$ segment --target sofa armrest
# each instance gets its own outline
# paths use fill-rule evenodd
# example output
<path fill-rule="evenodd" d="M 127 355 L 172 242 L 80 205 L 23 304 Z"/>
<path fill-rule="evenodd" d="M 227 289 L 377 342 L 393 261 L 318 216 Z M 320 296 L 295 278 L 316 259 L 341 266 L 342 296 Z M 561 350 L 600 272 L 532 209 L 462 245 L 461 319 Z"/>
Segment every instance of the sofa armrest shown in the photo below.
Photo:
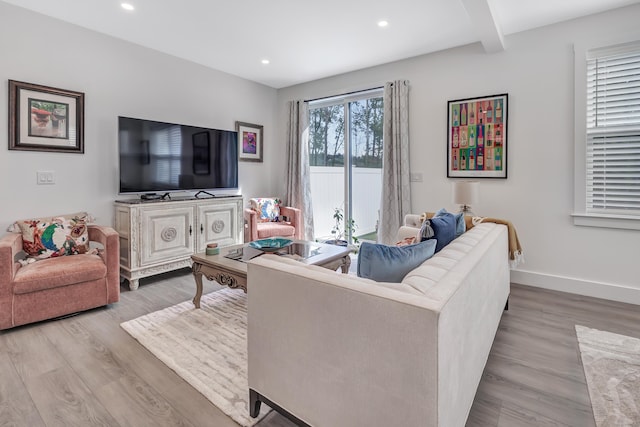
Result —
<path fill-rule="evenodd" d="M 100 243 L 104 249 L 99 251 L 99 255 L 105 264 L 107 269 L 107 277 L 106 277 L 108 293 L 108 303 L 119 301 L 120 281 L 120 251 L 119 234 L 114 229 L 110 227 L 92 224 L 88 226 L 89 240 Z"/>
<path fill-rule="evenodd" d="M 412 237 L 416 237 L 421 226 L 422 222 L 420 219 L 421 215 L 413 214 L 407 214 L 404 218 L 404 223 L 399 229 L 396 236 L 396 241 L 399 242 L 407 238 Z"/>
<path fill-rule="evenodd" d="M 404 224 L 402 225 L 415 228 L 420 228 L 422 224 L 422 222 L 420 219 L 421 216 L 417 214 L 407 214 L 404 219 Z"/>
<path fill-rule="evenodd" d="M 420 228 L 416 228 L 407 226 L 401 226 L 398 231 L 397 234 L 396 238 L 397 242 L 399 242 L 407 238 L 412 237 L 417 237 Z"/>
<path fill-rule="evenodd" d="M 16 256 L 22 251 L 22 235 L 18 233 L 8 233 L 0 239 L 0 329 L 6 329 L 13 326 L 13 280 L 21 266 L 16 260 Z"/>
<path fill-rule="evenodd" d="M 291 225 L 295 227 L 295 238 L 301 240 L 303 233 L 303 227 L 301 210 L 297 208 L 289 207 L 280 207 L 280 211 L 281 215 L 286 216 Z"/>
<path fill-rule="evenodd" d="M 23 250 L 22 235 L 18 233 L 10 233 L 3 236 L 0 240 L 0 296 L 7 294 L 11 294 L 10 284 L 21 266 L 16 260 L 16 256 Z"/>
<path fill-rule="evenodd" d="M 256 240 L 258 239 L 257 224 L 257 213 L 254 209 L 246 208 L 244 210 L 244 241 L 245 243 Z"/>

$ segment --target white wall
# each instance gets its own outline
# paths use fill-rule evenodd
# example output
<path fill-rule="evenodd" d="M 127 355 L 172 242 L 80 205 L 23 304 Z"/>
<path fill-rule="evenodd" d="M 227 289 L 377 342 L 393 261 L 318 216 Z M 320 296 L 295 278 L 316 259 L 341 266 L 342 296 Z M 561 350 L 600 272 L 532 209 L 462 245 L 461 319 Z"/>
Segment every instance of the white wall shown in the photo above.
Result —
<path fill-rule="evenodd" d="M 264 125 L 264 163 L 241 162 L 239 173 L 241 191 L 245 198 L 271 194 L 274 183 L 271 179 L 273 167 L 272 159 L 280 155 L 274 141 L 276 137 L 276 90 L 271 88 L 97 33 L 0 2 L 0 77 L 2 98 L 0 105 L 0 227 L 4 228 L 16 219 L 88 210 L 96 216 L 98 223 L 112 225 L 112 202 L 118 197 L 117 119 L 119 115 L 207 127 L 235 130 L 235 120 Z M 7 147 L 8 79 L 85 92 L 85 154 L 9 151 Z M 55 171 L 57 184 L 49 186 L 36 185 L 37 170 Z"/>
<path fill-rule="evenodd" d="M 411 82 L 410 97 L 411 171 L 423 173 L 424 182 L 412 183 L 412 211 L 418 213 L 442 208 L 457 209 L 451 202 L 451 180 L 446 178 L 446 146 L 447 100 L 504 93 L 509 93 L 508 180 L 481 180 L 481 201 L 472 208 L 478 214 L 511 220 L 517 228 L 525 253 L 526 263 L 512 273 L 512 281 L 640 304 L 640 232 L 575 226 L 572 222 L 574 153 L 574 74 L 573 43 L 590 43 L 617 38 L 640 39 L 637 19 L 640 15 L 640 4 L 621 9 L 506 37 L 506 51 L 486 55 L 480 45 L 476 44 L 410 59 L 283 89 L 278 92 L 279 123 L 287 123 L 286 102 L 293 99 L 309 99 L 380 86 L 386 81 L 407 79 Z M 286 140 L 286 127 L 280 126 L 279 142 Z M 282 158 L 274 170 L 283 171 Z"/>

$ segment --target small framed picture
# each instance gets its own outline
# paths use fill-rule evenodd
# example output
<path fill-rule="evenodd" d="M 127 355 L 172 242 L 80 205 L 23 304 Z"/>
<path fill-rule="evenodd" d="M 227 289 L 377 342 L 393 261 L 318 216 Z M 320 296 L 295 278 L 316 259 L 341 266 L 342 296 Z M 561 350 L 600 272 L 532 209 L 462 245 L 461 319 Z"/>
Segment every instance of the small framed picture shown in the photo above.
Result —
<path fill-rule="evenodd" d="M 236 130 L 238 134 L 239 160 L 246 161 L 263 162 L 263 127 L 264 126 L 241 122 L 236 122 Z"/>
<path fill-rule="evenodd" d="M 502 94 L 489 96 L 448 101 L 448 121 L 447 132 L 448 136 L 447 151 L 447 177 L 482 178 L 507 178 L 507 153 L 508 143 L 507 138 L 508 94 Z"/>
<path fill-rule="evenodd" d="M 27 83 L 9 80 L 9 150 L 43 151 L 76 153 L 84 153 L 84 93 Z"/>

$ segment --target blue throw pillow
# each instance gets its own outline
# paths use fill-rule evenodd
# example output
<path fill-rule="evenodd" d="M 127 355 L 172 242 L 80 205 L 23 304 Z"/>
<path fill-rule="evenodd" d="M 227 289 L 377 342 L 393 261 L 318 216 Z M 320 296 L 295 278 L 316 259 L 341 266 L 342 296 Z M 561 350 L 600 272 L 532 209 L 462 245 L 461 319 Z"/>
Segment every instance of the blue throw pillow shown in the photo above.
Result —
<path fill-rule="evenodd" d="M 433 239 L 437 240 L 437 244 L 435 249 L 435 253 L 439 252 L 443 248 L 456 238 L 456 220 L 453 214 L 447 213 L 440 216 L 425 220 L 425 222 L 429 221 L 434 233 Z"/>
<path fill-rule="evenodd" d="M 361 244 L 358 255 L 357 276 L 367 278 L 382 282 L 393 282 L 397 283 L 401 282 L 405 275 L 431 257 L 435 253 L 436 240 L 428 240 L 423 242 L 406 246 L 390 246 L 365 242 Z"/>
<path fill-rule="evenodd" d="M 461 213 L 453 214 L 456 220 L 456 238 L 463 234 L 466 230 L 466 225 L 465 221 L 464 214 L 463 212 L 459 212 Z M 435 213 L 434 217 L 442 216 L 443 214 L 450 213 L 444 208 L 441 209 Z"/>

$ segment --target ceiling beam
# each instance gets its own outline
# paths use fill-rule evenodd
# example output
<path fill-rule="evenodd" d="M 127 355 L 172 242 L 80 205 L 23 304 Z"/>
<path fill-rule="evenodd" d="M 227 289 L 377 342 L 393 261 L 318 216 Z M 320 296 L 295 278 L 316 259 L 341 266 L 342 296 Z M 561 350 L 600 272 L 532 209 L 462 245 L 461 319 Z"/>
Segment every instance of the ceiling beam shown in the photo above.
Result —
<path fill-rule="evenodd" d="M 480 40 L 484 48 L 487 53 L 495 53 L 505 50 L 503 36 L 498 24 L 494 18 L 491 8 L 491 0 L 462 0 L 462 3 L 466 10 L 475 29 L 476 33 Z"/>

